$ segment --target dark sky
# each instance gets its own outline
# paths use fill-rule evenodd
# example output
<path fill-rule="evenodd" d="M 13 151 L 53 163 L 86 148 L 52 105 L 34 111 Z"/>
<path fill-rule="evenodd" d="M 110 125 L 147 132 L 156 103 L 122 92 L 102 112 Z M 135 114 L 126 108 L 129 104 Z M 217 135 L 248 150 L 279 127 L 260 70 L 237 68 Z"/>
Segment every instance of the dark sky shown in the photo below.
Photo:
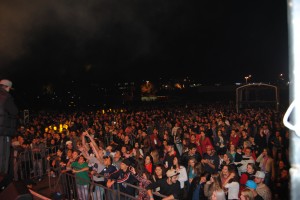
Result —
<path fill-rule="evenodd" d="M 203 82 L 243 82 L 246 75 L 251 74 L 254 81 L 267 81 L 276 79 L 279 73 L 288 74 L 288 34 L 286 1 L 281 0 L 275 1 L 268 0 L 260 1 L 188 0 L 42 0 L 0 0 L 0 60 L 1 78 L 10 78 L 14 83 L 16 88 L 28 87 L 33 84 L 37 85 L 68 80 L 103 82 L 118 80 L 147 79 L 161 77 L 174 78 L 186 75 Z"/>

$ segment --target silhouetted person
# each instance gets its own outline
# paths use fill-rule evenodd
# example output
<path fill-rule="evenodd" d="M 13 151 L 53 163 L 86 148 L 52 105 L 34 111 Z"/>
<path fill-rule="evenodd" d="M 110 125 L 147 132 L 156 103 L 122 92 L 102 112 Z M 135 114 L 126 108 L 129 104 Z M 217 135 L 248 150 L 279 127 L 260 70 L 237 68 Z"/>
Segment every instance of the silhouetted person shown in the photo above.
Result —
<path fill-rule="evenodd" d="M 10 94 L 9 92 L 12 88 L 12 82 L 8 80 L 4 79 L 0 81 L 0 173 L 2 173 L 6 174 L 8 171 L 9 161 L 10 155 L 10 151 L 11 137 L 15 134 L 16 130 L 16 126 L 18 111 L 13 98 Z"/>

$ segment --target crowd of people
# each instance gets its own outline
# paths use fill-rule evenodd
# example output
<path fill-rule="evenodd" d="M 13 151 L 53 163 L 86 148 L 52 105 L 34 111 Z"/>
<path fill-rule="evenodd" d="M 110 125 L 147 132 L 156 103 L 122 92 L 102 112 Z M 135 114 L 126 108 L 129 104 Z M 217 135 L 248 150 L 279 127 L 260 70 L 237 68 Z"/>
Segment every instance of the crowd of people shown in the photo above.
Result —
<path fill-rule="evenodd" d="M 76 193 L 78 199 L 88 199 L 92 197 L 96 199 L 104 199 L 112 196 L 106 188 L 117 188 L 122 192 L 142 200 L 165 199 L 187 199 L 191 200 L 208 199 L 228 200 L 241 199 L 289 199 L 289 130 L 282 124 L 283 113 L 267 108 L 251 109 L 241 109 L 239 114 L 228 105 L 213 104 L 205 105 L 166 106 L 125 110 L 64 113 L 38 113 L 30 117 L 30 122 L 19 127 L 17 136 L 12 139 L 16 154 L 25 150 L 31 150 L 34 155 L 34 162 L 36 176 L 40 180 L 45 169 L 40 161 L 43 157 L 49 161 L 51 175 L 56 176 L 60 173 L 70 173 L 75 175 Z M 60 123 L 68 125 L 61 131 L 52 129 L 48 126 L 59 126 Z M 134 185 L 142 189 L 138 190 L 127 185 Z M 51 149 L 48 153 L 42 153 L 45 148 Z M 91 182 L 96 183 L 91 193 Z M 15 170 L 15 180 L 18 176 L 19 171 Z M 155 195 L 159 193 L 164 196 Z"/>

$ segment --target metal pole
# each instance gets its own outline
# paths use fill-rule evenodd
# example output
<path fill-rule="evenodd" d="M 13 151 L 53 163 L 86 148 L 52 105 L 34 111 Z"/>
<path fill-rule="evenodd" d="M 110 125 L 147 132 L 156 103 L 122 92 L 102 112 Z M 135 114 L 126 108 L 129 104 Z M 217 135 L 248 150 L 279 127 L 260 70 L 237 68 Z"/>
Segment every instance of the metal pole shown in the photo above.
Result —
<path fill-rule="evenodd" d="M 290 87 L 290 102 L 292 102 L 285 115 L 283 120 L 286 127 L 287 127 L 291 130 L 290 133 L 290 150 L 289 154 L 291 167 L 290 172 L 291 181 L 290 190 L 291 199 L 296 200 L 300 199 L 300 192 L 299 188 L 300 182 L 300 157 L 298 154 L 300 151 L 300 128 L 298 124 L 300 123 L 300 115 L 299 111 L 300 105 L 300 94 L 299 90 L 300 86 L 300 81 L 295 78 L 300 75 L 300 55 L 299 57 L 300 49 L 300 0 L 287 0 L 288 17 L 289 39 L 289 65 Z"/>

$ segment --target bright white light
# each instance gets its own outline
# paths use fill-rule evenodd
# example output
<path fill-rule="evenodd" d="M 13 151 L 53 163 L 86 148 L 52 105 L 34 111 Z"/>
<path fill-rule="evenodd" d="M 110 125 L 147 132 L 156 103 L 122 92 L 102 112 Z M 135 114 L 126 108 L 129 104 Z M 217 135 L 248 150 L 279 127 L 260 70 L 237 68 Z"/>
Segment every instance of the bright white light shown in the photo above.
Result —
<path fill-rule="evenodd" d="M 288 5 L 289 5 L 289 13 L 290 17 L 289 32 L 290 36 L 289 40 L 290 48 L 290 56 L 291 60 L 290 71 L 292 68 L 292 77 L 293 89 L 291 92 L 291 98 L 289 98 L 293 101 L 285 116 L 284 125 L 293 130 L 300 136 L 300 130 L 299 123 L 300 115 L 299 111 L 300 107 L 300 94 L 298 90 L 297 92 L 297 88 L 299 91 L 300 85 L 300 81 L 295 78 L 300 76 L 300 59 L 299 55 L 300 51 L 300 2 L 296 0 L 291 0 Z M 292 111 L 293 111 L 294 115 L 292 117 L 294 122 L 293 123 L 295 124 L 290 124 L 287 120 Z"/>

